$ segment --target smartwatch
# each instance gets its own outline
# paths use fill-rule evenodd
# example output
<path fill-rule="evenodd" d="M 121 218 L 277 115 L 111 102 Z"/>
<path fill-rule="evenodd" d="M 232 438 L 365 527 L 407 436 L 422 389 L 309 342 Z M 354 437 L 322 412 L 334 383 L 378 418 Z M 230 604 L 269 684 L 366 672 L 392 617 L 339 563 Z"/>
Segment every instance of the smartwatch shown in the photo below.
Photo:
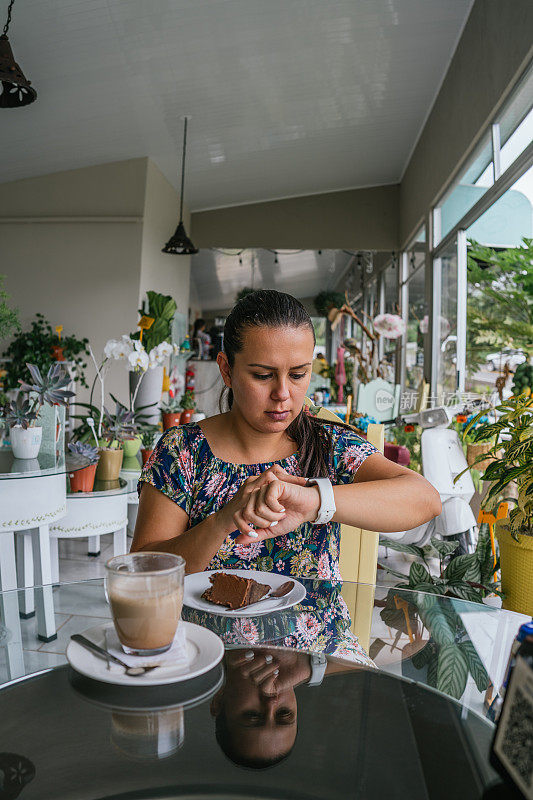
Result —
<path fill-rule="evenodd" d="M 314 653 L 310 655 L 311 676 L 307 684 L 311 686 L 317 686 L 321 684 L 327 667 L 327 659 L 325 653 Z"/>
<path fill-rule="evenodd" d="M 324 524 L 330 521 L 336 512 L 336 508 L 332 483 L 328 478 L 308 478 L 306 486 L 316 485 L 318 487 L 321 502 L 317 517 L 311 524 Z"/>

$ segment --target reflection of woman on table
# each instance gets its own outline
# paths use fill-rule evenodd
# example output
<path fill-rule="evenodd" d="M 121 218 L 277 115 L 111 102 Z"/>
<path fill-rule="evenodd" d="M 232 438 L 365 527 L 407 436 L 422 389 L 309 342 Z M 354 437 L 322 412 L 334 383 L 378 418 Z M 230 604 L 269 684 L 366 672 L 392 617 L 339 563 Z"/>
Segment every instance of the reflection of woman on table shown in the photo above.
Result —
<path fill-rule="evenodd" d="M 302 411 L 312 369 L 315 339 L 311 319 L 301 304 L 291 296 L 273 291 L 258 291 L 240 300 L 227 318 L 224 331 L 224 351 L 216 357 L 228 394 L 229 411 L 202 421 L 172 428 L 160 439 L 141 476 L 139 510 L 132 549 L 169 551 L 185 557 L 188 573 L 212 569 L 247 569 L 273 572 L 294 577 L 339 581 L 339 523 L 382 532 L 410 529 L 440 513 L 439 495 L 423 477 L 384 458 L 375 448 L 345 425 L 322 421 Z M 321 616 L 326 622 L 325 636 L 349 628 L 348 613 L 340 595 L 334 607 Z M 325 477 L 324 502 L 317 485 L 307 485 L 307 478 Z M 317 625 L 309 618 L 310 630 Z"/>
<path fill-rule="evenodd" d="M 311 682 L 319 685 L 324 676 L 333 672 L 352 670 L 354 666 L 324 661 L 315 667 L 312 656 L 296 651 L 254 648 L 246 650 L 228 650 L 225 657 L 226 675 L 225 686 L 220 690 L 211 703 L 211 712 L 215 719 L 216 738 L 225 755 L 239 765 L 257 768 L 270 766 L 284 759 L 291 751 L 297 736 L 297 701 L 294 691 L 295 686 Z"/>

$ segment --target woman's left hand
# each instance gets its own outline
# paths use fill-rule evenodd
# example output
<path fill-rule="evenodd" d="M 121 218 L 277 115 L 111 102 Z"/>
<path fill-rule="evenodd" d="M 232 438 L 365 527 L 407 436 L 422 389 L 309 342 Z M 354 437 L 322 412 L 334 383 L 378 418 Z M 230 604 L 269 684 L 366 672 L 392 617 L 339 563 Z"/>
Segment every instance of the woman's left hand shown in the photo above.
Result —
<path fill-rule="evenodd" d="M 235 540 L 239 544 L 247 544 L 287 534 L 302 524 L 316 519 L 320 505 L 320 495 L 317 487 L 304 485 L 301 477 L 291 475 L 277 464 L 268 471 L 272 474 L 268 482 L 262 485 L 250 495 L 245 505 L 234 517 L 241 535 Z M 282 507 L 286 516 L 273 525 L 265 526 L 265 512 L 279 512 Z"/>

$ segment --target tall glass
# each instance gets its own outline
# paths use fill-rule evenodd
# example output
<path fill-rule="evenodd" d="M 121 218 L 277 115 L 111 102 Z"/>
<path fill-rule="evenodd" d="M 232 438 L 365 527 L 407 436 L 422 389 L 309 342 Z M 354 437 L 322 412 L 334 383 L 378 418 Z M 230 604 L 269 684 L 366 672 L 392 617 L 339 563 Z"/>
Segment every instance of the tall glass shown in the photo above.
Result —
<path fill-rule="evenodd" d="M 152 656 L 169 650 L 175 636 L 182 612 L 185 561 L 181 556 L 157 552 L 137 552 L 111 558 L 106 564 L 105 587 L 117 635 L 125 653 L 132 655 Z"/>

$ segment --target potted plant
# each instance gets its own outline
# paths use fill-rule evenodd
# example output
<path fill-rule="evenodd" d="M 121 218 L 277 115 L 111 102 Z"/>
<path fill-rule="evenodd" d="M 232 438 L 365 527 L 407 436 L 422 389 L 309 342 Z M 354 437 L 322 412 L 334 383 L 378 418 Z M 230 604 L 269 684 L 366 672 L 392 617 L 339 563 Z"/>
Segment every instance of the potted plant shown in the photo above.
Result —
<path fill-rule="evenodd" d="M 69 473 L 70 489 L 71 492 L 92 492 L 94 484 L 96 471 L 99 459 L 99 454 L 97 448 L 88 444 L 80 442 L 68 443 L 68 449 L 74 454 L 90 460 L 90 464 L 83 468 Z"/>
<path fill-rule="evenodd" d="M 40 410 L 45 403 L 51 406 L 56 405 L 67 405 L 68 399 L 75 394 L 65 388 L 70 382 L 70 378 L 62 365 L 56 362 L 48 370 L 47 375 L 43 377 L 37 365 L 28 363 L 26 364 L 33 383 L 29 384 L 19 380 L 21 391 L 27 395 L 19 406 L 15 400 L 6 408 L 5 415 L 6 421 L 11 429 L 10 435 L 12 448 L 15 458 L 28 459 L 36 458 L 39 452 L 42 438 L 42 427 L 35 425 Z"/>
<path fill-rule="evenodd" d="M 181 424 L 185 424 L 190 422 L 193 413 L 196 407 L 196 405 L 193 394 L 192 390 L 187 390 L 183 395 L 180 401 L 180 406 L 183 410 L 180 421 Z"/>
<path fill-rule="evenodd" d="M 142 463 L 144 465 L 153 453 L 155 436 L 160 432 L 158 426 L 145 426 L 141 431 L 142 446 L 141 451 Z"/>
<path fill-rule="evenodd" d="M 89 354 L 88 347 L 88 339 L 84 338 L 80 339 L 73 335 L 64 337 L 60 340 L 58 333 L 53 330 L 51 325 L 42 314 L 37 314 L 35 319 L 31 324 L 30 330 L 18 333 L 2 355 L 7 358 L 5 366 L 6 370 L 5 386 L 9 389 L 18 388 L 19 377 L 29 380 L 29 375 L 26 371 L 27 362 L 35 364 L 43 375 L 57 360 L 53 348 L 60 347 L 64 360 L 75 366 L 77 378 L 82 386 L 87 387 L 85 376 L 86 363 L 84 357 Z"/>
<path fill-rule="evenodd" d="M 102 440 L 99 452 L 100 456 L 96 474 L 97 479 L 107 481 L 118 480 L 124 454 L 123 445 L 124 439 L 133 435 L 136 431 L 133 421 L 133 413 L 117 402 L 115 414 L 111 415 L 104 407 L 104 418 L 102 428 Z"/>
<path fill-rule="evenodd" d="M 533 616 L 533 398 L 527 392 L 507 399 L 495 408 L 496 421 L 478 426 L 472 436 L 476 442 L 492 442 L 488 452 L 492 460 L 483 472 L 482 479 L 492 484 L 483 501 L 483 506 L 492 512 L 498 506 L 504 489 L 515 483 L 517 498 L 508 517 L 496 522 L 495 530 L 499 545 L 505 608 Z M 487 411 L 482 411 L 470 422 L 465 431 L 469 432 Z M 477 461 L 487 458 L 484 453 Z"/>
<path fill-rule="evenodd" d="M 182 414 L 182 410 L 181 401 L 176 398 L 171 389 L 169 392 L 169 399 L 167 402 L 163 402 L 160 407 L 162 412 L 163 430 L 166 431 L 171 427 L 179 425 Z"/>

